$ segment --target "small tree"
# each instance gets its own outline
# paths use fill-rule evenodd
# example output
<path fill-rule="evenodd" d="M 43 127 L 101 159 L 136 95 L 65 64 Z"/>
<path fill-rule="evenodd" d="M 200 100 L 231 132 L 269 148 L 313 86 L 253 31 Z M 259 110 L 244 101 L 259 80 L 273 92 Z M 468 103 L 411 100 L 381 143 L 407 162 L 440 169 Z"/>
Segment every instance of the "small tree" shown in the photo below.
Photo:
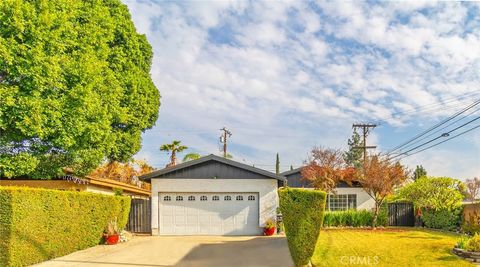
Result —
<path fill-rule="evenodd" d="M 475 201 L 475 200 L 478 195 L 480 191 L 480 179 L 479 179 L 476 177 L 472 179 L 466 179 L 465 185 L 466 187 L 466 191 L 467 199 L 471 201 Z"/>
<path fill-rule="evenodd" d="M 170 162 L 171 163 L 167 164 L 167 167 L 176 165 L 177 159 L 176 154 L 181 152 L 187 149 L 188 147 L 181 145 L 181 141 L 175 140 L 173 140 L 172 143 L 168 144 L 164 144 L 160 146 L 160 150 L 163 151 L 169 152 L 171 153 L 170 158 Z"/>
<path fill-rule="evenodd" d="M 415 171 L 414 170 L 414 175 L 412 177 L 413 180 L 415 181 L 423 177 L 425 177 L 427 176 L 427 172 L 422 165 L 417 165 Z"/>
<path fill-rule="evenodd" d="M 356 175 L 355 175 L 365 191 L 373 198 L 375 203 L 372 226 L 375 229 L 380 208 L 384 202 L 386 197 L 392 194 L 394 189 L 398 186 L 404 183 L 404 182 L 408 177 L 408 170 L 398 162 L 393 162 L 387 158 L 382 158 L 377 154 L 368 158 L 363 169 L 356 169 Z"/>
<path fill-rule="evenodd" d="M 301 173 L 302 177 L 309 182 L 314 188 L 328 192 L 333 192 L 338 182 L 347 178 L 345 175 L 346 164 L 342 156 L 342 151 L 335 149 L 320 147 L 314 147 L 311 152 L 311 157 L 310 161 L 306 166 L 302 168 Z"/>
<path fill-rule="evenodd" d="M 189 153 L 184 156 L 182 161 L 185 162 L 187 161 L 199 159 L 202 156 L 198 153 Z"/>
<path fill-rule="evenodd" d="M 276 165 L 275 163 L 276 173 L 277 175 L 280 174 L 280 164 L 279 155 L 277 152 L 276 157 Z"/>
<path fill-rule="evenodd" d="M 135 185 L 144 188 L 149 188 L 149 184 L 143 182 L 138 179 L 139 176 L 152 172 L 155 169 L 146 162 L 147 161 L 141 160 L 135 160 L 127 163 L 123 163 L 116 161 L 111 161 L 104 164 L 100 166 L 96 169 L 90 174 L 91 177 L 114 180 Z"/>
<path fill-rule="evenodd" d="M 351 139 L 348 139 L 348 145 L 349 149 L 343 153 L 343 158 L 346 164 L 357 169 L 361 168 L 363 164 L 362 159 L 362 157 L 363 153 L 361 149 L 358 149 L 359 146 L 363 145 L 360 136 L 355 130 L 352 135 Z"/>

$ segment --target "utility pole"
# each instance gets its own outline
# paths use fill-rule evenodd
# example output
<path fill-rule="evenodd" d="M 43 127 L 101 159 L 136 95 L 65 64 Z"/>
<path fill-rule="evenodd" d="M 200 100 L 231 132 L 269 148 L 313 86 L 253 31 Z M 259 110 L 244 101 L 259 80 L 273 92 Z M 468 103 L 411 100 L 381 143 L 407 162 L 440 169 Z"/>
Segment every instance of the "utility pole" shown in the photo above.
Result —
<path fill-rule="evenodd" d="M 378 125 L 374 124 L 353 124 L 352 129 L 353 127 L 354 131 L 358 128 L 362 129 L 363 137 L 363 146 L 359 146 L 353 147 L 359 149 L 363 149 L 363 164 L 365 170 L 365 168 L 367 157 L 367 149 L 373 149 L 377 147 L 375 146 L 367 146 L 366 140 L 371 128 L 372 129 L 374 128 Z"/>
<path fill-rule="evenodd" d="M 227 138 L 231 136 L 233 134 L 225 127 L 219 130 L 224 132 L 222 134 L 220 137 L 220 142 L 223 143 L 223 154 L 224 158 L 227 158 Z"/>

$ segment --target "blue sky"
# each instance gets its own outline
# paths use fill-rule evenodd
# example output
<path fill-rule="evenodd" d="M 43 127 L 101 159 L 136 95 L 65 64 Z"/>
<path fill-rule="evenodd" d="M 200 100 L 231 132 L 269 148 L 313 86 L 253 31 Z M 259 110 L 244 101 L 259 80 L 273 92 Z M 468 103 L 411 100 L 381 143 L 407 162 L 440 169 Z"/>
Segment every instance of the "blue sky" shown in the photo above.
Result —
<path fill-rule="evenodd" d="M 204 154 L 219 154 L 219 129 L 225 126 L 232 131 L 229 153 L 237 160 L 269 170 L 274 170 L 275 154 L 280 153 L 282 169 L 300 166 L 313 146 L 344 148 L 351 133 L 351 123 L 370 122 L 380 124 L 369 137 L 369 143 L 379 146 L 376 152 L 384 152 L 395 146 L 480 98 L 480 3 L 432 2 L 342 2 L 218 1 L 129 1 L 123 1 L 129 8 L 138 31 L 146 35 L 153 48 L 152 77 L 162 96 L 158 122 L 154 128 L 144 133 L 142 150 L 135 157 L 147 160 L 156 167 L 162 167 L 168 162 L 168 155 L 158 150 L 159 145 L 177 139 L 189 147 L 189 151 Z M 480 129 L 424 152 L 405 158 L 402 162 L 411 167 L 421 163 L 431 175 L 456 177 L 462 179 L 480 176 Z M 471 114 L 470 119 L 479 115 L 480 111 Z"/>

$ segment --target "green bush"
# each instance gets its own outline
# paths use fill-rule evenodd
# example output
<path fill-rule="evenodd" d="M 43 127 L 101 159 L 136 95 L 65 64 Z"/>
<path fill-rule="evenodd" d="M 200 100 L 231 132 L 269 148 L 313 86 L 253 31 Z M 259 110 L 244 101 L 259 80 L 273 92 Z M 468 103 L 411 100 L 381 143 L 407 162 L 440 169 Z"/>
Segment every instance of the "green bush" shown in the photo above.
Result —
<path fill-rule="evenodd" d="M 480 252 L 480 235 L 476 234 L 466 242 L 465 248 L 467 251 Z"/>
<path fill-rule="evenodd" d="M 131 200 L 127 197 L 118 197 L 85 192 L 65 191 L 20 187 L 0 187 L 0 266 L 22 266 L 29 265 L 64 255 L 99 244 L 103 232 L 109 221 L 116 218 L 119 227 L 124 228 L 127 223 Z"/>
<path fill-rule="evenodd" d="M 456 230 L 460 226 L 461 216 L 461 209 L 449 210 L 444 209 L 442 210 L 438 210 L 424 209 L 422 212 L 422 220 L 427 228 L 440 229 L 449 231 Z"/>
<path fill-rule="evenodd" d="M 373 222 L 373 211 L 363 210 L 347 210 L 345 211 L 326 211 L 325 214 L 323 224 L 324 227 L 371 227 Z M 379 212 L 377 222 L 377 226 L 388 226 L 388 210 L 386 204 L 381 207 Z"/>
<path fill-rule="evenodd" d="M 289 248 L 292 258 L 296 266 L 304 266 L 308 264 L 315 250 L 316 243 L 319 235 L 323 220 L 326 198 L 326 193 L 321 191 L 300 189 L 284 188 L 279 190 L 280 202 L 280 209 L 283 215 L 283 220 Z"/>
<path fill-rule="evenodd" d="M 348 210 L 346 211 L 329 211 L 325 212 L 324 220 L 323 225 L 327 227 L 334 227 L 349 226 L 353 227 L 370 226 L 372 225 L 373 217 L 373 213 L 369 211 L 365 210 Z"/>

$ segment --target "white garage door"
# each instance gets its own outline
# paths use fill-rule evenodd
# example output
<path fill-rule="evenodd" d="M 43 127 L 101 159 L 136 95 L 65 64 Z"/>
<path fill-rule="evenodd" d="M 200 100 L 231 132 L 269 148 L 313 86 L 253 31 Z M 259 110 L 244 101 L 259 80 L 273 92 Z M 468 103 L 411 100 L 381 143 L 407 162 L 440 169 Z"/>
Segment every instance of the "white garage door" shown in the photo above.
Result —
<path fill-rule="evenodd" d="M 261 233 L 258 216 L 259 212 L 259 202 L 257 193 L 159 193 L 159 235 L 256 235 Z"/>

